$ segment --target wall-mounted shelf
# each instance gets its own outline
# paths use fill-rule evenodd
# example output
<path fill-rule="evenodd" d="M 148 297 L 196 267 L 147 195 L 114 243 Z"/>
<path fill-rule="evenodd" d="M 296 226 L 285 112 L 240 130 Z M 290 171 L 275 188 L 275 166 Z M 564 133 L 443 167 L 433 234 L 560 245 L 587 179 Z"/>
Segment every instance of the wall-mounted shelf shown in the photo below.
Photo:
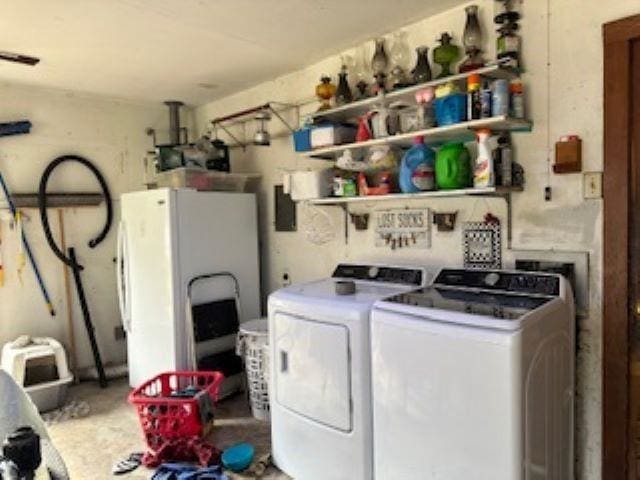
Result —
<path fill-rule="evenodd" d="M 99 205 L 104 199 L 101 193 L 80 192 L 76 193 L 59 193 L 53 192 L 47 194 L 47 206 L 50 208 L 62 208 L 85 207 L 90 207 Z M 16 193 L 11 196 L 16 208 L 39 208 L 37 193 Z"/>
<path fill-rule="evenodd" d="M 454 197 L 460 197 L 478 195 L 483 195 L 496 196 L 508 194 L 512 192 L 518 192 L 522 191 L 522 187 L 487 187 L 485 188 L 472 188 L 453 190 L 441 190 L 413 193 L 402 193 L 383 195 L 357 196 L 349 197 L 331 197 L 309 200 L 305 200 L 306 203 L 316 205 L 335 205 L 353 203 L 363 203 L 393 201 L 416 200 L 421 200 L 431 198 Z"/>
<path fill-rule="evenodd" d="M 429 81 L 424 83 L 392 91 L 387 93 L 382 96 L 382 101 L 387 105 L 391 103 L 399 101 L 415 104 L 415 93 L 420 90 L 429 87 L 435 87 L 446 83 L 466 80 L 470 75 L 475 74 L 494 79 L 514 79 L 520 74 L 517 70 L 497 64 L 493 64 L 482 68 L 467 72 Z M 368 98 L 330 109 L 316 112 L 310 115 L 316 120 L 324 120 L 336 122 L 342 122 L 351 120 L 368 112 L 371 108 L 380 104 L 381 97 L 370 97 Z"/>
<path fill-rule="evenodd" d="M 501 198 L 505 201 L 507 208 L 506 230 L 507 242 L 507 248 L 511 249 L 512 243 L 512 207 L 511 194 L 515 192 L 520 192 L 524 189 L 518 185 L 513 187 L 498 187 L 470 188 L 454 190 L 440 190 L 407 194 L 402 192 L 397 194 L 345 197 L 330 197 L 317 199 L 305 200 L 301 202 L 309 205 L 324 206 L 337 206 L 342 208 L 345 218 L 345 244 L 348 244 L 348 229 L 349 225 L 348 220 L 349 213 L 348 208 L 350 204 L 363 204 L 393 201 L 426 200 L 433 198 L 449 198 L 476 197 L 480 196 Z"/>
<path fill-rule="evenodd" d="M 395 145 L 405 148 L 411 147 L 416 136 L 423 136 L 426 144 L 439 144 L 454 141 L 467 142 L 475 139 L 474 130 L 485 128 L 495 131 L 509 131 L 513 132 L 522 131 L 527 132 L 532 130 L 532 122 L 527 120 L 515 119 L 505 116 L 497 116 L 488 118 L 468 121 L 446 126 L 432 128 L 359 142 L 328 147 L 300 153 L 301 156 L 306 157 L 333 160 L 339 156 L 343 151 L 370 147 L 380 145 Z"/>

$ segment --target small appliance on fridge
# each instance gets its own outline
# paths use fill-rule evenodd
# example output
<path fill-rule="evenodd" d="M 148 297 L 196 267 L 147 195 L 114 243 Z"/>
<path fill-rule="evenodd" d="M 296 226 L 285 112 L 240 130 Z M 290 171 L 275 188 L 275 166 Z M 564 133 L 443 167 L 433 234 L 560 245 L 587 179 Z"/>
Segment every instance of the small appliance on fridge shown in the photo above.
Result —
<path fill-rule="evenodd" d="M 223 387 L 223 392 L 240 385 L 242 368 L 239 357 L 235 356 L 235 334 L 240 323 L 260 316 L 260 305 L 258 243 L 256 199 L 254 194 L 215 192 L 200 192 L 189 189 L 158 189 L 124 194 L 121 198 L 121 218 L 118 234 L 117 282 L 121 314 L 126 334 L 130 385 L 134 387 L 161 372 L 187 369 L 222 370 L 229 379 Z"/>

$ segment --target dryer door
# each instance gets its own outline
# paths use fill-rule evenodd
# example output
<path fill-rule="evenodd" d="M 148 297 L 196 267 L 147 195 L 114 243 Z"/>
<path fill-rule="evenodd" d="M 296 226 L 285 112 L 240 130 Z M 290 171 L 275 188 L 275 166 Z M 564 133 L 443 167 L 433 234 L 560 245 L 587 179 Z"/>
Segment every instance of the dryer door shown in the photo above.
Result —
<path fill-rule="evenodd" d="M 345 326 L 325 323 L 283 313 L 276 313 L 274 317 L 275 335 L 275 346 L 272 350 L 275 354 L 275 378 L 274 384 L 276 401 L 284 407 L 319 423 L 347 432 L 352 428 L 350 378 L 349 332 Z"/>

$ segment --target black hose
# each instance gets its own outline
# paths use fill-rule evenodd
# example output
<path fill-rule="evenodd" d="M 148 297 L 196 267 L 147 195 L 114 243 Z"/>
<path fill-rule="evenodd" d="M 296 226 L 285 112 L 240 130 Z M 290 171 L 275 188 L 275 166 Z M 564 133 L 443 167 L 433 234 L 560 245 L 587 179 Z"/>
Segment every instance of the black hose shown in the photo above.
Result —
<path fill-rule="evenodd" d="M 98 181 L 102 190 L 106 206 L 106 221 L 104 226 L 99 234 L 88 242 L 89 248 L 94 248 L 105 239 L 110 229 L 113 222 L 113 207 L 110 192 L 107 183 L 97 167 L 88 160 L 82 157 L 75 155 L 63 155 L 53 160 L 47 167 L 43 173 L 40 182 L 38 194 L 38 199 L 41 219 L 46 238 L 50 247 L 58 258 L 67 265 L 72 268 L 83 269 L 83 267 L 70 259 L 65 254 L 56 243 L 50 228 L 47 210 L 47 184 L 50 176 L 56 167 L 62 163 L 68 161 L 75 161 L 85 166 L 94 174 Z"/>

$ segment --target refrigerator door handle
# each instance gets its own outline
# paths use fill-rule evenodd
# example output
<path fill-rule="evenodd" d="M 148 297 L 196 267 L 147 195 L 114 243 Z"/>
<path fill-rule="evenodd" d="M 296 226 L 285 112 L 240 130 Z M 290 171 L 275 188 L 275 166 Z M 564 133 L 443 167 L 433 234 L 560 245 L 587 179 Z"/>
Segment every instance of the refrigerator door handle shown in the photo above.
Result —
<path fill-rule="evenodd" d="M 129 312 L 130 303 L 129 294 L 130 296 L 128 273 L 128 255 L 125 223 L 121 221 L 118 228 L 117 249 L 117 276 L 116 274 L 118 296 L 122 322 L 125 331 L 130 332 L 130 310 Z"/>

